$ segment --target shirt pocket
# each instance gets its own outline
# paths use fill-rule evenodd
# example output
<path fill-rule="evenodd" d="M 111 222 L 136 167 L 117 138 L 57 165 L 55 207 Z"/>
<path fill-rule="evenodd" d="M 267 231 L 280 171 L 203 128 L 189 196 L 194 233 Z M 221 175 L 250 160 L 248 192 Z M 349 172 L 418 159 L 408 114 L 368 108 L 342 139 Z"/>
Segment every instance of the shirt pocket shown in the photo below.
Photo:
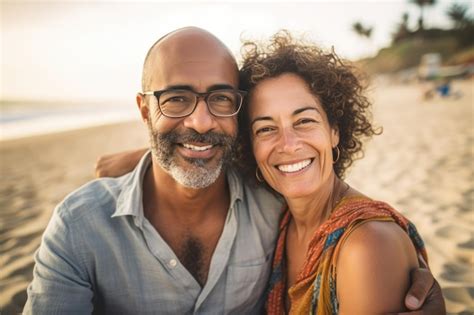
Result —
<path fill-rule="evenodd" d="M 268 256 L 263 262 L 249 265 L 228 265 L 225 300 L 225 314 L 259 314 L 263 307 L 264 296 L 270 272 L 271 260 Z"/>

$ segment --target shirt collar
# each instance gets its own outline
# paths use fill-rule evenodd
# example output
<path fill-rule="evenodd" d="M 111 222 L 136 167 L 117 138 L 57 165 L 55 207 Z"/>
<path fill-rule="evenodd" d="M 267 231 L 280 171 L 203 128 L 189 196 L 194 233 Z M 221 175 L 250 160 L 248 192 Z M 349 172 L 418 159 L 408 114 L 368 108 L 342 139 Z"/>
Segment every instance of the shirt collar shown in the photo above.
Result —
<path fill-rule="evenodd" d="M 135 217 L 142 221 L 144 217 L 142 195 L 143 197 L 143 181 L 146 171 L 151 163 L 151 151 L 148 151 L 141 159 L 134 170 L 128 175 L 128 177 L 123 184 L 122 190 L 117 199 L 116 210 L 111 217 L 130 215 Z"/>
<path fill-rule="evenodd" d="M 123 188 L 117 199 L 116 210 L 111 217 L 125 216 L 127 215 L 134 216 L 139 224 L 141 225 L 144 219 L 143 202 L 143 180 L 146 172 L 152 161 L 151 151 L 148 151 L 141 159 L 136 167 L 128 176 L 128 177 L 123 184 Z M 239 200 L 243 201 L 243 182 L 241 177 L 232 169 L 228 169 L 226 175 L 230 193 L 230 208 L 233 208 L 236 201 Z"/>
<path fill-rule="evenodd" d="M 229 168 L 226 173 L 228 185 L 229 185 L 230 197 L 230 205 L 231 209 L 233 207 L 235 202 L 238 200 L 242 201 L 243 199 L 243 181 L 242 177 L 237 174 L 233 169 Z"/>

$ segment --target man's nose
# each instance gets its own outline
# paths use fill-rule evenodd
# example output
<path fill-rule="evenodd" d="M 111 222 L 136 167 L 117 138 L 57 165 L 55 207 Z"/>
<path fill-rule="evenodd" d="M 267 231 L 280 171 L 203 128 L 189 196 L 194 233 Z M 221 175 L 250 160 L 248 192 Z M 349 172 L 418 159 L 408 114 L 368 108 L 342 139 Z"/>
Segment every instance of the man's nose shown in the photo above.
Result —
<path fill-rule="evenodd" d="M 282 131 L 279 141 L 279 150 L 277 151 L 284 153 L 293 153 L 301 149 L 301 143 L 300 138 L 295 132 L 295 131 L 290 128 L 283 128 Z"/>
<path fill-rule="evenodd" d="M 215 128 L 216 122 L 215 117 L 210 113 L 207 105 L 204 99 L 200 98 L 193 113 L 184 119 L 184 126 L 187 128 L 193 129 L 197 132 L 202 134 L 212 130 Z"/>

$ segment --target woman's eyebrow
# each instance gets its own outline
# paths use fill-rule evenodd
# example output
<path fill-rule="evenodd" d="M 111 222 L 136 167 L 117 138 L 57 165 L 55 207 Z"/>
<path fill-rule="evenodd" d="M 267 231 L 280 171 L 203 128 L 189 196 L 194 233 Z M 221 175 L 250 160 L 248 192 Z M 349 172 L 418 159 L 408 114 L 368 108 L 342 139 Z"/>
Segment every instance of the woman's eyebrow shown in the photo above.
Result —
<path fill-rule="evenodd" d="M 272 121 L 273 119 L 272 117 L 268 116 L 260 116 L 262 117 L 258 117 L 252 120 L 252 122 L 250 124 L 250 128 L 252 128 L 253 124 L 257 122 L 258 121 L 263 121 L 261 120 L 265 121 L 269 120 Z"/>
<path fill-rule="evenodd" d="M 307 110 L 313 110 L 317 111 L 320 115 L 321 114 L 318 108 L 317 108 L 313 106 L 306 106 L 295 110 L 292 115 L 294 116 L 303 112 Z"/>
<path fill-rule="evenodd" d="M 306 106 L 295 110 L 292 114 L 292 116 L 294 116 L 308 110 L 313 110 L 321 114 L 318 108 L 317 108 L 313 106 Z M 261 116 L 261 117 L 254 118 L 250 124 L 250 128 L 252 128 L 253 124 L 257 122 L 258 121 L 273 121 L 273 118 L 270 116 Z"/>

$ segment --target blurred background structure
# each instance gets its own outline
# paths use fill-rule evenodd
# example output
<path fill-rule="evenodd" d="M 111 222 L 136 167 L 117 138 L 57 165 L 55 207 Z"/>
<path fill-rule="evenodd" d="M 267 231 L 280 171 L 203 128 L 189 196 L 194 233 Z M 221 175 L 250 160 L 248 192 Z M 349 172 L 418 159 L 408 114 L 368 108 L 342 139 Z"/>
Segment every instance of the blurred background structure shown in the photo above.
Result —
<path fill-rule="evenodd" d="M 443 287 L 449 314 L 474 314 L 474 119 L 473 115 L 474 31 L 473 2 L 468 0 L 352 0 L 288 2 L 164 1 L 129 2 L 123 1 L 80 1 L 2 0 L 0 4 L 0 177 L 0 313 L 12 314 L 20 313 L 26 297 L 25 289 L 32 277 L 33 257 L 55 205 L 69 193 L 93 178 L 94 162 L 99 155 L 148 145 L 146 129 L 140 122 L 134 99 L 140 88 L 142 62 L 149 47 L 161 36 L 177 28 L 192 25 L 207 29 L 225 42 L 238 58 L 241 39 L 265 39 L 282 28 L 311 40 L 353 62 L 369 74 L 372 83 L 368 92 L 373 102 L 375 123 L 384 127 L 384 133 L 367 144 L 366 156 L 351 169 L 348 176 L 349 183 L 370 196 L 387 201 L 399 209 L 415 223 L 426 242 L 432 271 Z"/>

